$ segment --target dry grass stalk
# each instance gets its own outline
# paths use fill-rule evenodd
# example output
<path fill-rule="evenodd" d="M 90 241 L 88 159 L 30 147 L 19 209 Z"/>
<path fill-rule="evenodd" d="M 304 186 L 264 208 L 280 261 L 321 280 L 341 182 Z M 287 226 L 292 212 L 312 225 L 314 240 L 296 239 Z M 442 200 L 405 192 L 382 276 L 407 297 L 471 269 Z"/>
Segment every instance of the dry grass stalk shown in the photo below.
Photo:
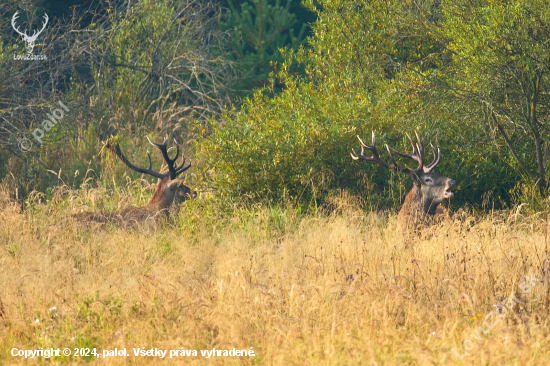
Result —
<path fill-rule="evenodd" d="M 207 201 L 191 201 L 175 227 L 152 226 L 130 232 L 120 229 L 96 230 L 57 224 L 58 218 L 68 214 L 85 197 L 67 196 L 61 206 L 38 204 L 24 214 L 8 204 L 0 212 L 0 290 L 8 325 L 0 329 L 0 358 L 11 364 L 26 364 L 24 359 L 11 357 L 10 348 L 89 347 L 105 349 L 141 347 L 167 349 L 255 349 L 256 357 L 176 359 L 168 363 L 296 365 L 371 364 L 399 365 L 406 364 L 466 364 L 470 365 L 543 364 L 549 357 L 548 309 L 545 304 L 548 282 L 536 284 L 490 333 L 481 335 L 467 357 L 460 363 L 451 350 L 463 351 L 461 343 L 471 338 L 489 312 L 516 291 L 524 276 L 532 274 L 542 279 L 548 265 L 544 253 L 544 221 L 512 212 L 477 218 L 461 211 L 450 221 L 428 228 L 406 249 L 396 230 L 396 217 L 360 211 L 346 196 L 334 201 L 338 208 L 329 216 L 301 216 L 291 209 L 267 208 L 239 209 L 230 216 L 213 209 Z M 150 364 L 158 359 L 131 356 L 132 364 Z M 113 358 L 99 361 L 108 364 L 124 364 L 131 358 Z M 82 359 L 70 358 L 69 363 L 85 363 Z"/>

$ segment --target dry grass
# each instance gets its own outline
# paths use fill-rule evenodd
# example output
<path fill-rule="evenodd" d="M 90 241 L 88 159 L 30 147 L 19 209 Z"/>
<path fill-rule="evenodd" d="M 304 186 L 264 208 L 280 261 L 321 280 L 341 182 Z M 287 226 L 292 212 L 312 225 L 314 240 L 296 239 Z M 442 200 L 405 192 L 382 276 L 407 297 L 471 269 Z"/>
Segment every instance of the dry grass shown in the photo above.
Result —
<path fill-rule="evenodd" d="M 42 363 L 10 356 L 11 349 L 96 347 L 98 351 L 126 347 L 132 356 L 95 360 L 99 364 L 138 364 L 161 363 L 156 357 L 133 357 L 132 347 L 168 349 L 254 349 L 256 357 L 195 357 L 164 360 L 164 364 L 352 365 L 453 364 L 476 365 L 540 365 L 550 358 L 548 318 L 548 280 L 543 276 L 546 257 L 545 221 L 541 215 L 525 217 L 515 211 L 476 218 L 463 214 L 437 228 L 431 228 L 407 250 L 395 231 L 395 217 L 359 211 L 349 198 L 336 199 L 337 210 L 329 215 L 300 215 L 290 209 L 260 207 L 236 210 L 232 216 L 219 211 L 212 200 L 191 202 L 175 224 L 157 228 L 149 226 L 129 231 L 114 227 L 88 228 L 63 219 L 102 192 L 90 190 L 76 195 L 61 191 L 54 202 L 32 205 L 23 213 L 4 197 L 0 203 L 0 298 L 4 311 L 0 313 L 0 363 L 11 364 Z M 476 338 L 472 336 L 495 305 L 512 294 L 529 273 L 542 280 L 526 293 L 493 330 Z M 451 351 L 464 352 L 462 342 L 470 338 L 474 346 L 461 362 Z M 59 357 L 55 361 L 67 363 L 85 363 L 91 359 Z"/>

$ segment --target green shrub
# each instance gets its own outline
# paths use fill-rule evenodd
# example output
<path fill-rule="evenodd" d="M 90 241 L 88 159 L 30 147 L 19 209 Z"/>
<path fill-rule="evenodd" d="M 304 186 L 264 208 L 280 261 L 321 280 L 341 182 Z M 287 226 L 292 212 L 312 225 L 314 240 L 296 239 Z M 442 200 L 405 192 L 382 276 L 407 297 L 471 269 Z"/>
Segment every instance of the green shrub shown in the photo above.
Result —
<path fill-rule="evenodd" d="M 439 174 L 453 177 L 458 182 L 457 203 L 481 204 L 485 193 L 492 190 L 495 199 L 507 199 L 507 192 L 517 183 L 514 162 L 507 163 L 507 152 L 486 139 L 485 125 L 478 122 L 482 115 L 475 109 L 456 108 L 451 98 L 434 87 L 425 76 L 434 72 L 434 63 L 415 62 L 439 47 L 429 32 L 419 33 L 418 37 L 404 42 L 405 35 L 418 30 L 417 21 L 428 18 L 431 8 L 425 7 L 415 12 L 410 4 L 395 1 L 388 7 L 378 1 L 359 4 L 353 1 L 321 1 L 318 9 L 310 2 L 309 7 L 322 17 L 313 25 L 314 35 L 310 40 L 311 49 L 301 49 L 296 53 L 287 52 L 281 68 L 266 89 L 257 91 L 251 99 L 246 100 L 241 110 L 227 113 L 223 127 L 218 127 L 201 144 L 214 184 L 221 194 L 236 197 L 250 197 L 273 201 L 288 200 L 320 203 L 334 189 L 344 189 L 363 196 L 370 203 L 397 206 L 411 185 L 407 176 L 396 174 L 370 163 L 350 159 L 351 148 L 359 149 L 357 134 L 370 144 L 371 131 L 375 131 L 382 160 L 390 161 L 382 146 L 386 143 L 400 151 L 411 151 L 405 133 L 419 132 L 427 145 L 431 141 L 441 147 L 443 159 L 437 170 Z M 306 69 L 306 77 L 292 75 L 290 71 L 292 63 L 301 63 Z M 402 161 L 410 166 L 412 161 Z"/>

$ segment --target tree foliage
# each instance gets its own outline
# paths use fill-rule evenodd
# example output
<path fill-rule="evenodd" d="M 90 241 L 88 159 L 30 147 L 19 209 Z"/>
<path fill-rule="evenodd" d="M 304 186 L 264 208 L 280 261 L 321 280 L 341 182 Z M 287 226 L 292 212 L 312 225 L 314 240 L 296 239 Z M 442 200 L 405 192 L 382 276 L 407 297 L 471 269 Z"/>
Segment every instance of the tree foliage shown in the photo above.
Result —
<path fill-rule="evenodd" d="M 226 47 L 226 34 L 219 26 L 221 8 L 215 3 L 199 0 L 173 0 L 147 1 L 102 3 L 95 8 L 75 7 L 70 18 L 51 18 L 34 50 L 47 56 L 47 61 L 23 61 L 14 59 L 14 54 L 26 53 L 21 37 L 12 30 L 0 38 L 1 49 L 0 54 L 2 85 L 0 91 L 0 177 L 8 176 L 16 181 L 10 184 L 20 187 L 19 192 L 28 192 L 62 182 L 79 185 L 89 167 L 101 173 L 101 164 L 96 155 L 102 141 L 114 134 L 121 134 L 129 140 L 136 136 L 171 133 L 185 143 L 194 137 L 194 126 L 199 126 L 201 132 L 206 129 L 211 118 L 218 115 L 232 101 L 231 86 L 237 74 Z M 12 2 L 0 4 L 0 18 L 9 19 L 19 9 L 21 25 L 31 30 L 34 19 L 42 19 L 45 10 L 32 4 Z M 32 139 L 31 132 L 40 126 L 60 99 L 71 110 L 59 125 L 45 133 L 42 146 Z M 17 146 L 24 137 L 34 143 L 30 151 L 23 151 Z M 45 171 L 55 174 L 54 182 Z M 137 137 L 133 144 L 140 145 Z"/>
<path fill-rule="evenodd" d="M 223 27 L 228 30 L 233 31 L 229 41 L 230 46 L 234 52 L 236 60 L 244 71 L 245 78 L 240 87 L 245 90 L 264 85 L 268 80 L 269 73 L 274 70 L 273 65 L 277 63 L 282 63 L 283 59 L 280 49 L 287 48 L 295 49 L 306 41 L 305 32 L 308 26 L 305 22 L 300 22 L 296 19 L 296 15 L 290 10 L 294 0 L 287 0 L 286 5 L 282 6 L 280 0 L 273 1 L 267 0 L 255 0 L 240 2 L 240 8 L 236 7 L 231 0 L 227 0 L 229 8 Z M 298 24 L 300 28 L 296 36 L 294 30 Z"/>
<path fill-rule="evenodd" d="M 99 104 L 117 105 L 122 110 L 126 110 L 126 116 L 138 118 L 132 125 L 137 129 L 153 119 L 155 129 L 163 131 L 176 129 L 186 133 L 191 121 L 198 120 L 204 121 L 220 113 L 231 102 L 230 91 L 237 74 L 225 48 L 226 36 L 219 28 L 220 7 L 210 2 L 193 0 L 173 1 L 169 0 L 157 1 L 146 0 L 137 3 L 131 8 L 109 13 L 108 28 L 98 24 L 94 31 L 102 35 L 101 41 L 90 49 L 94 58 L 91 67 L 95 85 L 101 90 L 109 90 L 105 99 L 99 91 L 95 94 Z"/>
<path fill-rule="evenodd" d="M 446 45 L 449 62 L 439 69 L 438 77 L 461 103 L 474 103 L 483 116 L 493 137 L 507 146 L 521 173 L 536 183 L 541 193 L 545 195 L 548 187 L 547 165 L 550 153 L 549 134 L 550 100 L 549 96 L 550 88 L 550 12 L 547 1 L 533 0 L 497 1 L 486 0 L 475 3 L 467 1 L 456 1 L 448 4 L 443 8 L 445 21 L 437 29 Z"/>
<path fill-rule="evenodd" d="M 0 177 L 20 175 L 26 192 L 38 186 L 40 169 L 48 169 L 65 182 L 64 172 L 93 168 L 100 173 L 102 166 L 93 156 L 102 140 L 119 133 L 123 144 L 133 145 L 137 156 L 142 136 L 168 133 L 189 143 L 199 136 L 198 153 L 205 160 L 204 172 L 220 195 L 258 199 L 304 201 L 317 204 L 337 189 L 346 189 L 378 204 L 398 205 L 410 184 L 408 178 L 363 162 L 352 161 L 349 152 L 358 146 L 356 134 L 367 140 L 373 130 L 381 141 L 403 151 L 409 148 L 404 134 L 418 131 L 426 142 L 435 142 L 443 152 L 438 174 L 450 176 L 458 182 L 455 202 L 484 205 L 493 200 L 498 208 L 536 185 L 538 197 L 548 195 L 548 163 L 550 155 L 549 104 L 550 11 L 543 0 L 468 1 L 400 0 L 306 0 L 301 3 L 315 18 L 310 36 L 306 38 L 307 25 L 296 8 L 298 1 L 241 0 L 229 2 L 225 13 L 217 3 L 200 0 L 90 2 L 90 8 L 74 7 L 72 12 L 56 12 L 36 49 L 48 53 L 48 63 L 23 63 L 13 59 L 12 54 L 24 52 L 22 40 L 14 31 L 0 37 L 0 75 L 3 81 L 0 91 Z M 46 144 L 26 154 L 18 151 L 17 140 L 34 129 L 60 98 L 72 110 L 67 125 L 54 128 L 45 138 Z M 7 22 L 16 10 L 21 10 L 21 21 L 31 27 L 46 8 L 13 1 L 0 4 L 0 17 Z M 250 86 L 263 86 L 247 99 L 239 99 Z"/>
<path fill-rule="evenodd" d="M 438 171 L 456 178 L 462 191 L 462 202 L 474 199 L 479 203 L 487 191 L 492 190 L 498 199 L 516 184 L 509 168 L 499 163 L 499 149 L 485 145 L 485 126 L 470 118 L 479 112 L 472 108 L 465 114 L 456 104 L 451 94 L 443 92 L 433 80 L 448 52 L 437 31 L 441 9 L 427 1 L 365 1 L 329 0 L 317 2 L 306 2 L 307 6 L 318 15 L 308 47 L 286 55 L 286 61 L 267 91 L 271 94 L 280 85 L 285 85 L 273 99 L 260 92 L 246 102 L 244 108 L 228 116 L 228 123 L 203 144 L 204 151 L 210 158 L 215 185 L 224 193 L 238 196 L 249 195 L 276 200 L 286 197 L 297 200 L 319 198 L 334 189 L 349 189 L 368 198 L 373 194 L 395 203 L 406 193 L 407 177 L 393 176 L 379 167 L 351 160 L 349 152 L 358 145 L 355 134 L 368 138 L 372 129 L 379 135 L 378 140 L 399 148 L 409 149 L 403 134 L 419 131 L 425 140 L 440 144 L 444 159 Z M 300 63 L 306 70 L 306 77 L 296 76 L 289 72 L 291 63 Z"/>

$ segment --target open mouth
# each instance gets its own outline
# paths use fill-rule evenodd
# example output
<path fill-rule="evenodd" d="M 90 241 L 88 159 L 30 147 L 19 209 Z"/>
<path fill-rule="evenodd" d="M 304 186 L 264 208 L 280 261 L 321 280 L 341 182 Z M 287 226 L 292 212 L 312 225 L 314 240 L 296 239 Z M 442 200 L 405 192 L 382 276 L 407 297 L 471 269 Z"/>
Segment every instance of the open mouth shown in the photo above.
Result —
<path fill-rule="evenodd" d="M 452 188 L 455 186 L 456 182 L 454 180 L 450 179 L 448 181 L 447 179 L 446 189 L 444 192 L 444 196 L 445 198 L 449 198 L 453 196 L 455 194 L 452 192 Z"/>

